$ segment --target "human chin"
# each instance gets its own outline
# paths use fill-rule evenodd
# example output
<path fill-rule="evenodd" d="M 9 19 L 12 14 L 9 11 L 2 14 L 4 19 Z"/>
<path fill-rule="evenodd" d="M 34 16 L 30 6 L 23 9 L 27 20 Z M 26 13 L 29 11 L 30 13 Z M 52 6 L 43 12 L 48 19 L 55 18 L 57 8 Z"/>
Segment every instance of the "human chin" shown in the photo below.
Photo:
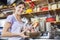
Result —
<path fill-rule="evenodd" d="M 18 15 L 22 15 L 22 13 L 18 13 Z"/>

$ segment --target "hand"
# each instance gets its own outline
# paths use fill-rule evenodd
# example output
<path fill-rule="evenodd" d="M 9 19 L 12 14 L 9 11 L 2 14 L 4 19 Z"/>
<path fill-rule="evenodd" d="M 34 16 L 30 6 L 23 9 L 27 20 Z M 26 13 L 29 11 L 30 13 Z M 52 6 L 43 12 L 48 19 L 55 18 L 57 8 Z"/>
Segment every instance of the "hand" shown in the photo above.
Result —
<path fill-rule="evenodd" d="M 31 32 L 34 32 L 36 30 L 32 29 L 31 28 Z"/>
<path fill-rule="evenodd" d="M 29 36 L 27 36 L 22 33 L 19 35 L 23 38 L 29 38 Z"/>
<path fill-rule="evenodd" d="M 25 38 L 29 38 L 29 36 L 24 35 L 21 37 Z"/>
<path fill-rule="evenodd" d="M 25 27 L 24 26 L 23 31 L 27 31 L 29 29 Z"/>

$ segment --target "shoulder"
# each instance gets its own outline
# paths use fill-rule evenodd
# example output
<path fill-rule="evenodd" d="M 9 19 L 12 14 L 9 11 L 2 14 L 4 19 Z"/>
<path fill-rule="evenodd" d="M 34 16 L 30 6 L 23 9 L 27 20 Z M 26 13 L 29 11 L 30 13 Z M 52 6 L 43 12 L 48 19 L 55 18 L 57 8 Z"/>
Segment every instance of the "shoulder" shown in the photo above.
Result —
<path fill-rule="evenodd" d="M 8 18 L 13 18 L 13 15 L 9 15 L 9 16 L 6 17 Z"/>
<path fill-rule="evenodd" d="M 14 19 L 13 15 L 9 15 L 6 19 L 6 23 L 7 22 L 13 23 L 13 19 Z"/>
<path fill-rule="evenodd" d="M 8 19 L 14 19 L 14 16 L 13 15 L 9 15 L 9 17 L 8 15 L 6 19 L 10 20 Z"/>

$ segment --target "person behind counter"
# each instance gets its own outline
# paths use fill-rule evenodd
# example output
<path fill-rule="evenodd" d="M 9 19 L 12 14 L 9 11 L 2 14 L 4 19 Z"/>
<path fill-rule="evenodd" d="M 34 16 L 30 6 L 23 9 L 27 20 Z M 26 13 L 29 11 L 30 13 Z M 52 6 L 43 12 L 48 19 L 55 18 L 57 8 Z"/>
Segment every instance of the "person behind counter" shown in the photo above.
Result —
<path fill-rule="evenodd" d="M 21 31 L 24 26 L 24 24 L 21 19 L 21 16 L 20 16 L 24 10 L 25 6 L 24 2 L 20 2 L 15 8 L 15 12 L 11 15 L 8 16 L 6 20 L 6 22 L 3 29 L 2 33 L 2 37 L 9 37 L 8 40 L 26 40 L 24 38 L 28 38 L 29 36 L 24 35 L 24 32 L 27 30 L 25 30 L 21 32 Z M 28 40 L 29 39 L 27 39 L 27 40 Z"/>

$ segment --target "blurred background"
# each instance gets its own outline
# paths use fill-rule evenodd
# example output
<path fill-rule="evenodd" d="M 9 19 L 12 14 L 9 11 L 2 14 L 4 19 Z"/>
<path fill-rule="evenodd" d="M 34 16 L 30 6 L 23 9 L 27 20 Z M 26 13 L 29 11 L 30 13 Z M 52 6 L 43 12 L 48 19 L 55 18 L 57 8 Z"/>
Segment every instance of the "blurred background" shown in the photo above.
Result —
<path fill-rule="evenodd" d="M 26 5 L 25 11 L 23 12 L 21 16 L 23 21 L 27 24 L 28 21 L 32 23 L 36 21 L 40 22 L 39 23 L 40 30 L 41 32 L 41 36 L 40 34 L 39 39 L 60 39 L 60 0 L 0 0 L 0 36 L 2 32 L 2 30 L 4 26 L 4 24 L 6 21 L 7 16 L 13 14 L 14 8 L 20 1 L 23 1 Z M 0 39 L 6 39 L 6 40 L 9 38 L 1 38 L 1 36 L 0 37 Z M 39 38 L 34 38 L 37 39 Z"/>

